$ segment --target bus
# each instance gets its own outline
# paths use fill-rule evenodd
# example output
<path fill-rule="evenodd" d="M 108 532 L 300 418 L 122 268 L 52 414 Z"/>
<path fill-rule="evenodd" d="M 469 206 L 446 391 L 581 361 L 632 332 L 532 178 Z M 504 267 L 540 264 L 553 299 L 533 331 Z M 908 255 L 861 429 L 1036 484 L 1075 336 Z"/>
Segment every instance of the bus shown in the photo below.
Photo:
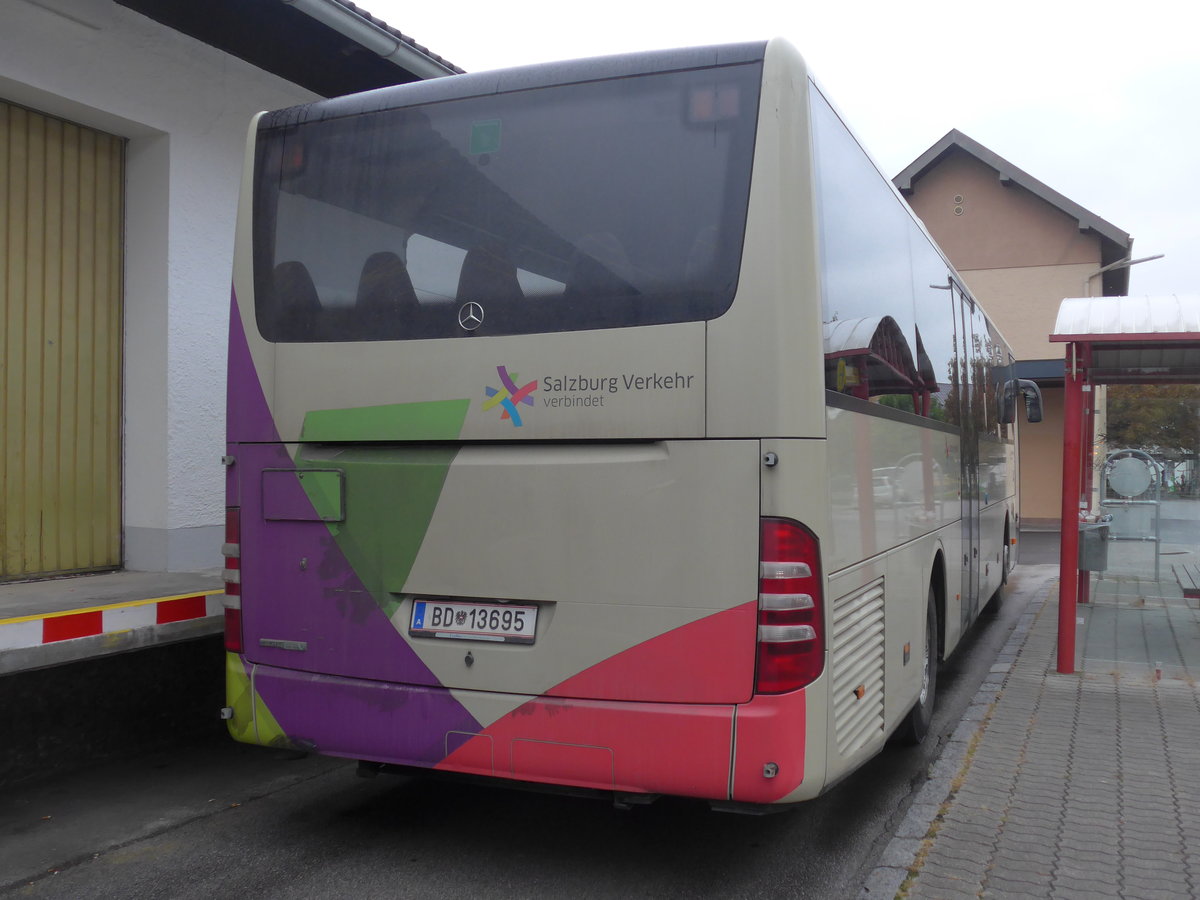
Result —
<path fill-rule="evenodd" d="M 817 796 L 880 751 L 889 737 L 919 742 L 930 728 L 939 666 L 1008 575 L 1018 540 L 1014 403 L 1022 394 L 1009 349 L 914 215 L 857 142 L 786 40 L 635 54 L 440 78 L 263 113 L 251 124 L 238 216 L 229 338 L 225 632 L 228 729 L 235 740 L 359 760 L 359 772 L 436 772 L 609 796 L 621 806 L 668 795 L 704 799 L 718 809 L 766 811 Z"/>

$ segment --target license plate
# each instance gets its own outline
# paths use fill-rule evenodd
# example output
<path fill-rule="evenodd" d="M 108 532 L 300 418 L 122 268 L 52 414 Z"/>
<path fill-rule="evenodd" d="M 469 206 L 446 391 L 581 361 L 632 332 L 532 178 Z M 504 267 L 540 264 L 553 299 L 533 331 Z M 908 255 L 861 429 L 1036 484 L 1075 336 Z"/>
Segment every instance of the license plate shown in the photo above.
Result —
<path fill-rule="evenodd" d="M 522 605 L 488 602 L 429 600 L 414 600 L 409 633 L 416 636 L 478 640 L 499 642 L 534 643 L 538 609 L 537 605 Z"/>

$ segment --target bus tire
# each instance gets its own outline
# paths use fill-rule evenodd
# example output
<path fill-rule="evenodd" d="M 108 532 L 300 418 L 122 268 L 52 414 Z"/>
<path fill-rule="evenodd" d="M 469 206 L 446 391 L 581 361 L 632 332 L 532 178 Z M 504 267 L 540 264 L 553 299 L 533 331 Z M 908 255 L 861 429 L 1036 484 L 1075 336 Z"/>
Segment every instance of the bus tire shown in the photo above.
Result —
<path fill-rule="evenodd" d="M 1001 585 L 1007 585 L 1011 567 L 1011 546 L 1009 524 L 1006 520 L 1003 540 L 1002 561 L 1002 574 Z"/>
<path fill-rule="evenodd" d="M 1002 607 L 1005 588 L 1008 583 L 1008 579 L 1011 569 L 1011 546 L 1009 536 L 1010 535 L 1008 522 L 1006 520 L 1001 557 L 1001 582 L 987 602 L 985 609 L 989 615 L 997 615 Z"/>
<path fill-rule="evenodd" d="M 915 704 L 896 730 L 894 737 L 898 743 L 912 745 L 921 744 L 930 729 L 935 704 L 938 667 L 937 657 L 938 639 L 938 619 L 935 594 L 932 585 L 928 592 L 924 643 L 921 691 Z"/>

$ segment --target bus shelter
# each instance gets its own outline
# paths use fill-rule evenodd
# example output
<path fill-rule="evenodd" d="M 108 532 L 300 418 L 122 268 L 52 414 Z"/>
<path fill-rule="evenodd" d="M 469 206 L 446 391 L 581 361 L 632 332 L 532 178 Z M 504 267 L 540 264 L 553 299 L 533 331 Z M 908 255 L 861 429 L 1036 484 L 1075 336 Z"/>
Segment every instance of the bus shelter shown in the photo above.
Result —
<path fill-rule="evenodd" d="M 1087 539 L 1098 510 L 1093 509 L 1096 397 L 1099 385 L 1200 383 L 1200 296 L 1172 296 L 1164 297 L 1096 297 L 1063 299 L 1050 341 L 1065 343 L 1063 472 L 1057 672 L 1071 675 L 1075 668 L 1077 603 L 1087 600 L 1090 570 L 1096 566 L 1080 555 L 1081 533 Z M 1127 451 L 1129 460 L 1137 460 L 1136 451 Z M 1126 466 L 1130 472 L 1137 471 L 1135 461 Z M 1116 466 L 1101 467 L 1106 473 Z M 1155 578 L 1159 574 L 1155 555 Z"/>

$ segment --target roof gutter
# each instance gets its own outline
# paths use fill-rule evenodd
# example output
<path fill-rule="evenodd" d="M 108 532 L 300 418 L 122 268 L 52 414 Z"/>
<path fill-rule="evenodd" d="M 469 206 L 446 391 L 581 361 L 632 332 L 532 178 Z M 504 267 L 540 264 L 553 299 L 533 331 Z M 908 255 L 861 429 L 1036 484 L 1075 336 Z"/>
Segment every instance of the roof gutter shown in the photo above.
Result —
<path fill-rule="evenodd" d="M 1084 283 L 1084 297 L 1090 297 L 1091 281 L 1097 276 L 1118 268 L 1128 268 L 1134 265 L 1163 258 L 1166 254 L 1158 254 L 1134 260 L 1130 256 L 1099 268 L 1088 276 Z M 1125 290 L 1120 293 L 1127 294 L 1128 273 L 1126 273 L 1125 282 Z"/>
<path fill-rule="evenodd" d="M 456 74 L 453 70 L 361 16 L 335 0 L 281 0 L 287 4 L 378 55 L 387 61 L 423 79 L 433 78 Z"/>

